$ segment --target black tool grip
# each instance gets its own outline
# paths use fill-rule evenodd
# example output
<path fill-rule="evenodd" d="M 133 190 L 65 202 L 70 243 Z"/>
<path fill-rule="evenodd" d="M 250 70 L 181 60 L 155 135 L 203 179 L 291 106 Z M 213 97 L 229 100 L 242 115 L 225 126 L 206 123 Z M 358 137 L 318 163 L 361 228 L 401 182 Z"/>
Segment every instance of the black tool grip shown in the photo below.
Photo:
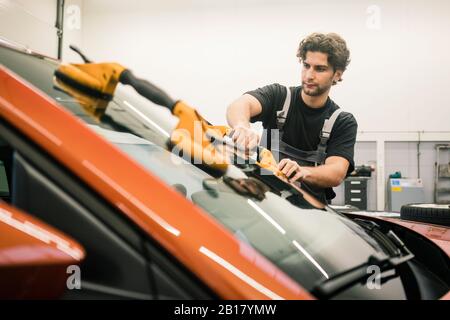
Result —
<path fill-rule="evenodd" d="M 137 78 L 133 74 L 130 70 L 126 69 L 121 74 L 119 78 L 120 83 L 125 84 L 131 85 L 139 94 L 158 105 L 164 106 L 168 108 L 172 111 L 176 103 L 177 102 L 170 97 L 169 98 L 168 94 L 151 83 L 146 80 Z"/>
<path fill-rule="evenodd" d="M 71 44 L 69 47 L 71 49 L 77 53 L 78 53 L 85 63 L 92 63 L 93 61 L 89 59 L 83 54 L 79 48 Z"/>

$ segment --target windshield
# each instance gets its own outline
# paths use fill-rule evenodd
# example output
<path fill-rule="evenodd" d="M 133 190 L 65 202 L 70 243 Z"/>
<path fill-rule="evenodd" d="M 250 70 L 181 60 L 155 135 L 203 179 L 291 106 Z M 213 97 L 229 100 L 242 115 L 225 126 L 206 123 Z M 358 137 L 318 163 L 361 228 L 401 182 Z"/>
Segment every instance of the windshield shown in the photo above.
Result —
<path fill-rule="evenodd" d="M 267 191 L 262 201 L 239 194 L 220 178 L 214 178 L 204 171 L 170 152 L 167 145 L 170 130 L 176 125 L 176 119 L 165 110 L 144 99 L 134 92 L 119 85 L 113 100 L 107 104 L 104 114 L 97 120 L 83 104 L 55 84 L 53 74 L 58 65 L 54 62 L 41 59 L 0 47 L 0 60 L 2 64 L 25 79 L 57 101 L 62 106 L 84 122 L 95 132 L 119 148 L 150 171 L 202 209 L 227 228 L 243 243 L 247 243 L 254 248 L 307 289 L 312 289 L 317 283 L 345 270 L 366 262 L 370 256 L 381 249 L 375 241 L 358 225 L 334 212 L 310 208 L 307 204 L 295 206 L 290 202 L 271 191 Z M 242 254 L 248 254 L 243 249 Z"/>

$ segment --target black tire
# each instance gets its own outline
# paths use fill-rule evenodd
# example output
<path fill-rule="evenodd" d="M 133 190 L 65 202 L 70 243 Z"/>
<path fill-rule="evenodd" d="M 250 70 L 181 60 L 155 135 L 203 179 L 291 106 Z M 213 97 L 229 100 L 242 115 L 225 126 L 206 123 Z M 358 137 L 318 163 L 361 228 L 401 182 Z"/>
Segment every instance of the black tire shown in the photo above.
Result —
<path fill-rule="evenodd" d="M 400 215 L 402 219 L 415 221 L 441 225 L 450 226 L 450 205 L 426 204 L 409 204 L 401 207 Z"/>

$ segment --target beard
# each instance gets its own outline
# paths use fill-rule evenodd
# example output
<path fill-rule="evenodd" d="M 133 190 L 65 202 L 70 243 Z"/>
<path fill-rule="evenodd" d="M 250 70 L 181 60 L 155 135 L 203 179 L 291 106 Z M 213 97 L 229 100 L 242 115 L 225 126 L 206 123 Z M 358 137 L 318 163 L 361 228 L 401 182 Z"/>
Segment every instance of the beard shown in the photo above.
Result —
<path fill-rule="evenodd" d="M 319 96 L 323 94 L 328 91 L 331 87 L 331 85 L 323 86 L 321 86 L 317 85 L 312 88 L 307 88 L 307 87 L 303 81 L 302 83 L 302 90 L 306 95 L 311 96 Z"/>

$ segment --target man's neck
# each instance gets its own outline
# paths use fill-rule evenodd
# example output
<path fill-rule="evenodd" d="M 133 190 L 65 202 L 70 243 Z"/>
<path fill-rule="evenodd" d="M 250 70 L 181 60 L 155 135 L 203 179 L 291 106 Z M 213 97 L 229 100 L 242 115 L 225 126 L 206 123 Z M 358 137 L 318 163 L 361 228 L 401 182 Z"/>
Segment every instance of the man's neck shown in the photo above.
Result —
<path fill-rule="evenodd" d="M 310 96 L 304 93 L 303 89 L 301 92 L 301 96 L 304 102 L 308 107 L 313 108 L 320 108 L 324 106 L 327 100 L 329 91 L 323 93 L 322 95 L 318 96 Z"/>

